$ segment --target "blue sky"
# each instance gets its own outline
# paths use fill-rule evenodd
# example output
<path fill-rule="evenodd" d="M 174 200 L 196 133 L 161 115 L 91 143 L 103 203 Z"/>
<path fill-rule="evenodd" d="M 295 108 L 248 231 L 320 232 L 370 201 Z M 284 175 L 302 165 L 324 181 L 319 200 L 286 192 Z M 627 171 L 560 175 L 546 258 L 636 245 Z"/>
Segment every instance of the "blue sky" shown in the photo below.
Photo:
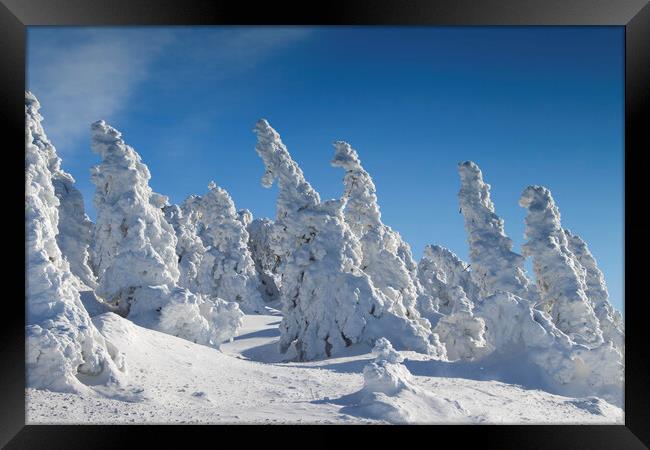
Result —
<path fill-rule="evenodd" d="M 122 132 L 127 143 L 135 148 L 152 171 L 151 187 L 178 203 L 191 194 L 203 194 L 210 179 L 230 192 L 238 208 L 249 208 L 256 217 L 275 215 L 275 189 L 264 189 L 259 182 L 264 168 L 255 151 L 255 137 L 251 130 L 256 120 L 264 116 L 276 128 L 306 176 L 324 199 L 341 196 L 343 173 L 329 164 L 333 154 L 332 142 L 341 139 L 351 143 L 375 181 L 385 223 L 398 230 L 410 244 L 417 259 L 428 242 L 443 245 L 467 260 L 466 237 L 457 201 L 458 182 L 457 162 L 470 159 L 478 163 L 492 188 L 492 198 L 518 251 L 523 241 L 525 211 L 516 202 L 528 184 L 541 184 L 551 189 L 562 214 L 563 225 L 585 238 L 605 274 L 613 304 L 623 308 L 624 100 L 624 31 L 622 27 L 185 27 L 101 28 L 30 27 L 28 31 L 28 88 L 40 99 L 45 129 L 83 193 L 90 217 L 94 217 L 89 169 L 99 161 L 89 148 L 89 123 L 103 118 Z"/>

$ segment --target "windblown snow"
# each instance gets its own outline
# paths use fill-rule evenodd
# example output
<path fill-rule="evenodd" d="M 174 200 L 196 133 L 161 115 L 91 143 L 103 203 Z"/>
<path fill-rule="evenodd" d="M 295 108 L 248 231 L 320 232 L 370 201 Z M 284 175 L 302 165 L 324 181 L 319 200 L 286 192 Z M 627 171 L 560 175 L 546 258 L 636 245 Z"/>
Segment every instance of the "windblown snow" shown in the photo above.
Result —
<path fill-rule="evenodd" d="M 90 124 L 89 146 L 100 159 L 89 175 L 95 187 L 96 223 L 86 215 L 83 198 L 44 131 L 37 98 L 25 92 L 27 372 L 27 423 L 563 423 L 623 423 L 624 321 L 610 302 L 605 278 L 585 240 L 562 226 L 559 208 L 547 186 L 525 186 L 519 204 L 526 209 L 526 242 L 517 254 L 490 197 L 490 188 L 476 162 L 459 163 L 460 189 L 458 196 L 468 238 L 470 262 L 466 262 L 440 244 L 427 245 L 419 262 L 402 236 L 383 222 L 376 186 L 351 144 L 335 140 L 332 166 L 343 170 L 342 198 L 322 200 L 273 127 L 264 118 L 255 123 L 256 146 L 264 188 L 277 184 L 276 216 L 256 218 L 233 199 L 227 189 L 210 180 L 206 192 L 175 204 L 150 188 L 150 169 L 117 129 L 101 120 Z M 527 257 L 532 261 L 532 275 L 523 269 Z"/>

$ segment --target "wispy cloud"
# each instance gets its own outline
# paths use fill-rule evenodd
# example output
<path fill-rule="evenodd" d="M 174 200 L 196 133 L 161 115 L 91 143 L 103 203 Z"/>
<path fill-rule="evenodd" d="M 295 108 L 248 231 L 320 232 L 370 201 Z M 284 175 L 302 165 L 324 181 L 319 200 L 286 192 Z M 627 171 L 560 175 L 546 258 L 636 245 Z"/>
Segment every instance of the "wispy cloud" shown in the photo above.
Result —
<path fill-rule="evenodd" d="M 55 30 L 50 30 L 30 32 L 29 41 L 28 86 L 40 100 L 46 120 L 48 133 L 60 152 L 64 153 L 82 137 L 86 137 L 90 123 L 99 119 L 111 120 L 123 110 L 138 83 L 147 78 L 150 64 L 174 36 L 170 33 L 158 33 L 146 39 L 139 39 L 137 34 L 122 31 L 97 29 L 65 31 L 59 33 Z"/>
<path fill-rule="evenodd" d="M 142 28 L 104 29 L 100 28 L 30 29 L 28 40 L 28 87 L 40 100 L 46 120 L 47 132 L 61 154 L 65 154 L 78 146 L 87 137 L 89 124 L 98 119 L 112 120 L 127 110 L 129 102 L 138 101 L 134 96 L 137 86 L 145 80 L 173 84 L 175 79 L 219 80 L 252 68 L 272 55 L 277 50 L 308 35 L 309 29 L 294 27 L 279 28 L 269 27 L 204 27 L 200 28 Z M 162 65 L 162 73 L 152 73 L 152 65 L 158 58 L 169 58 L 168 64 Z"/>

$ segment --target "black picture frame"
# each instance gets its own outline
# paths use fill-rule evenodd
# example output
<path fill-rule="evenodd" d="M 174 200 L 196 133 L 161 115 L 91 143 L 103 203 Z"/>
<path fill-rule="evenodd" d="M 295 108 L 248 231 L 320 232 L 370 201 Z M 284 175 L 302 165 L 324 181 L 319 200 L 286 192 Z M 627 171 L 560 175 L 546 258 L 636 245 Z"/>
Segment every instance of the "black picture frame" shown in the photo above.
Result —
<path fill-rule="evenodd" d="M 20 219 L 24 214 L 18 192 L 24 184 L 20 148 L 24 148 L 24 99 L 26 56 L 26 27 L 34 25 L 206 25 L 210 24 L 347 25 L 430 25 L 438 26 L 481 25 L 509 26 L 608 25 L 625 27 L 625 235 L 626 336 L 625 424 L 618 426 L 438 426 L 434 430 L 427 427 L 347 427 L 283 426 L 250 428 L 285 439 L 298 433 L 301 444 L 323 448 L 327 438 L 343 443 L 340 433 L 352 431 L 383 438 L 387 432 L 405 438 L 416 429 L 428 445 L 436 445 L 446 438 L 459 443 L 471 438 L 487 448 L 538 448 L 633 449 L 650 447 L 650 357 L 645 332 L 646 300 L 637 289 L 643 281 L 643 239 L 635 222 L 642 222 L 635 212 L 642 207 L 641 155 L 649 147 L 647 117 L 650 93 L 650 7 L 647 0 L 340 0 L 315 3 L 241 2 L 216 0 L 0 0 L 0 124 L 6 167 L 3 179 L 9 192 L 4 210 L 9 223 L 19 229 L 4 243 L 16 246 L 5 254 L 5 284 L 23 277 L 25 267 L 15 263 L 25 251 L 19 241 L 21 232 Z M 0 343 L 1 381 L 0 443 L 8 448 L 132 448 L 137 437 L 144 438 L 150 448 L 176 437 L 184 437 L 188 446 L 198 439 L 210 439 L 217 445 L 224 445 L 228 435 L 237 436 L 238 445 L 249 442 L 253 434 L 238 427 L 138 425 L 132 427 L 98 426 L 25 426 L 24 307 L 18 296 L 5 293 Z"/>

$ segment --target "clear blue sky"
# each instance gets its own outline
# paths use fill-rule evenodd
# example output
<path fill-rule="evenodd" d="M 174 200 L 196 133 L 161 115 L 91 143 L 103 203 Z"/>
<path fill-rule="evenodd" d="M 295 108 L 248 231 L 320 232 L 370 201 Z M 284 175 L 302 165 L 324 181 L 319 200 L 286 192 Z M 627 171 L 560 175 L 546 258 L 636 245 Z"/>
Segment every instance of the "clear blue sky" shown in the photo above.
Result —
<path fill-rule="evenodd" d="M 457 202 L 458 180 L 456 163 L 469 159 L 479 164 L 492 188 L 492 197 L 518 252 L 523 241 L 525 211 L 516 204 L 523 189 L 531 183 L 550 187 L 562 213 L 563 225 L 584 237 L 605 273 L 613 303 L 621 309 L 623 300 L 624 98 L 624 31 L 622 27 L 480 27 L 440 28 L 418 27 L 327 27 L 55 28 L 31 27 L 28 31 L 28 87 L 41 100 L 45 129 L 84 194 L 90 217 L 94 216 L 89 168 L 99 161 L 89 148 L 89 123 L 102 118 L 123 132 L 126 141 L 138 151 L 152 172 L 151 187 L 178 203 L 190 194 L 204 194 L 211 179 L 229 191 L 239 208 L 249 208 L 256 217 L 275 215 L 275 189 L 267 190 L 259 185 L 264 166 L 255 151 L 254 122 L 264 116 L 279 131 L 293 156 L 323 199 L 338 197 L 342 191 L 342 170 L 330 167 L 333 140 L 345 139 L 355 147 L 377 186 L 384 222 L 400 232 L 419 258 L 426 243 L 442 244 L 467 260 L 466 238 Z"/>

